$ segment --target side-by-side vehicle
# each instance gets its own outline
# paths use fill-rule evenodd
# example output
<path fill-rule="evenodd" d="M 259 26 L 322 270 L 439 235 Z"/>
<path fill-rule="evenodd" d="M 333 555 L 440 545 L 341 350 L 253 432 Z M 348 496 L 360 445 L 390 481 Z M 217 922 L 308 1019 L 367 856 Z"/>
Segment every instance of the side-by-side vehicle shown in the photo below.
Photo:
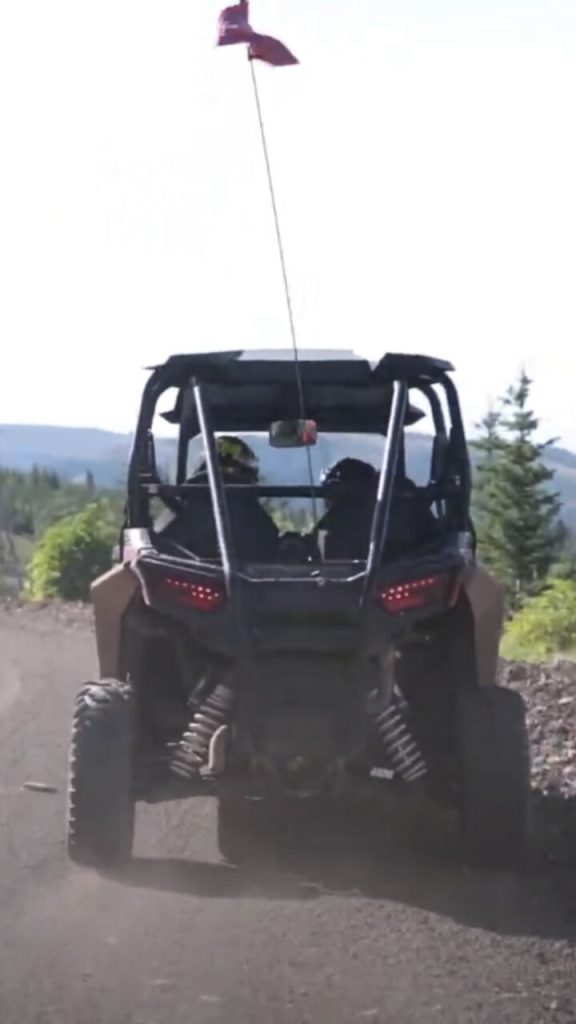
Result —
<path fill-rule="evenodd" d="M 125 522 L 114 566 L 92 586 L 100 678 L 81 687 L 73 714 L 66 844 L 71 858 L 100 868 L 120 864 L 132 855 L 136 802 L 213 793 L 218 798 L 220 846 L 228 860 L 242 857 L 242 808 L 258 802 L 263 814 L 296 798 L 330 799 L 364 785 L 378 804 L 383 786 L 420 787 L 457 810 L 468 857 L 478 863 L 513 867 L 525 857 L 529 834 L 530 775 L 524 704 L 518 694 L 495 684 L 504 606 L 501 589 L 477 561 L 470 512 L 471 472 L 461 413 L 449 363 L 424 356 L 387 354 L 375 365 L 350 353 L 302 352 L 296 365 L 292 354 L 277 351 L 178 355 L 152 370 L 144 389 L 129 466 Z M 176 396 L 163 417 L 177 433 L 171 476 L 165 469 L 168 444 L 154 429 L 164 394 Z M 425 417 L 432 430 L 425 436 L 412 429 Z"/>

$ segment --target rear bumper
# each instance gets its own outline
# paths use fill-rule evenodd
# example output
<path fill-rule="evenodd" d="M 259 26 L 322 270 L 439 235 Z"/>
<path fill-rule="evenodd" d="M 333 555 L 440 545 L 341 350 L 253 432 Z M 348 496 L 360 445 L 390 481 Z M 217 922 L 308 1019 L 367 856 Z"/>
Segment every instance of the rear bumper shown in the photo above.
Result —
<path fill-rule="evenodd" d="M 249 567 L 235 578 L 227 598 L 221 568 L 213 563 L 186 563 L 163 557 L 147 555 L 136 560 L 133 567 L 140 580 L 145 603 L 163 616 L 184 623 L 198 645 L 221 656 L 236 658 L 243 650 L 253 656 L 284 652 L 317 654 L 352 653 L 376 654 L 385 652 L 396 637 L 402 637 L 418 620 L 427 619 L 446 610 L 442 603 L 391 613 L 374 600 L 365 602 L 362 563 L 299 567 L 289 566 Z M 421 559 L 384 565 L 379 578 L 379 586 L 385 587 L 440 572 L 452 572 L 455 578 L 464 572 L 465 562 L 458 550 L 451 548 Z M 208 588 L 221 588 L 223 601 L 207 611 L 194 609 L 181 600 L 177 586 L 169 596 L 162 584 L 167 574 L 186 585 L 191 579 Z"/>

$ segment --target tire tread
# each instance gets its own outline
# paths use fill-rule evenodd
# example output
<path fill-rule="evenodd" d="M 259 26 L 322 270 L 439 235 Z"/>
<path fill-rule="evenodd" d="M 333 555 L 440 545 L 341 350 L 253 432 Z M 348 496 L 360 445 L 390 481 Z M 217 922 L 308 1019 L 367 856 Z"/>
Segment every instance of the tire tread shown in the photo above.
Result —
<path fill-rule="evenodd" d="M 106 678 L 97 683 L 87 683 L 80 690 L 75 700 L 70 744 L 67 807 L 67 852 L 73 861 L 84 866 L 103 867 L 120 864 L 131 857 L 134 832 L 133 759 L 134 725 L 134 693 L 130 684 Z"/>

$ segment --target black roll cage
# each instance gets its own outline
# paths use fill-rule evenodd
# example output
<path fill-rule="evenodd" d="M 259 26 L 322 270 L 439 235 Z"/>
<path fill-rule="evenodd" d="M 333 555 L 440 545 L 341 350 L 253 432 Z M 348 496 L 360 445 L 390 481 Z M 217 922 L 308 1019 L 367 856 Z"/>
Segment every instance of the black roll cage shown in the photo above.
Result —
<path fill-rule="evenodd" d="M 129 463 L 125 529 L 150 529 L 149 501 L 152 496 L 169 499 L 207 488 L 210 493 L 223 574 L 231 598 L 239 578 L 239 567 L 231 533 L 227 491 L 250 489 L 260 497 L 323 497 L 323 487 L 310 485 L 284 486 L 225 484 L 216 452 L 214 413 L 206 394 L 218 375 L 237 360 L 241 353 L 219 353 L 215 355 L 174 356 L 161 366 L 154 367 L 144 389 Z M 450 529 L 456 533 L 470 531 L 471 470 L 457 390 L 448 374 L 454 367 L 444 361 L 422 356 L 387 354 L 371 371 L 371 377 L 378 386 L 385 384 L 390 392 L 385 441 L 370 535 L 368 554 L 364 570 L 363 603 L 367 602 L 377 587 L 379 568 L 385 544 L 397 466 L 404 455 L 404 429 L 410 409 L 409 392 L 414 388 L 428 399 L 435 430 L 431 470 L 430 499 L 438 504 L 445 502 Z M 176 419 L 177 412 L 164 418 L 180 423 L 177 478 L 179 482 L 173 485 L 161 483 L 157 473 L 152 425 L 158 400 L 165 391 L 174 387 L 179 389 L 180 420 Z M 208 477 L 208 484 L 183 484 L 188 437 L 182 425 L 189 427 L 192 408 L 204 445 Z M 450 422 L 447 427 L 442 404 L 434 386 L 443 389 Z M 372 420 L 367 415 L 364 432 L 373 432 Z M 264 359 L 258 366 L 267 365 Z"/>

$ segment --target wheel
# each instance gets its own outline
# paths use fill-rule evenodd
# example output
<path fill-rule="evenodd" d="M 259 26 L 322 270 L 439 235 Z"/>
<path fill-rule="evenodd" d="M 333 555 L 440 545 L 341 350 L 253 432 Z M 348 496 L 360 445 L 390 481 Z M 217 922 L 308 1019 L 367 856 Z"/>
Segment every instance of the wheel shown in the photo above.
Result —
<path fill-rule="evenodd" d="M 457 707 L 457 733 L 460 774 L 459 786 L 461 827 L 468 861 L 478 866 L 514 870 L 525 866 L 530 849 L 531 817 L 530 759 L 524 700 L 517 692 L 496 686 L 466 691 L 459 696 Z"/>
<path fill-rule="evenodd" d="M 103 868 L 118 866 L 131 857 L 134 832 L 135 804 L 133 792 L 134 698 L 131 685 L 113 680 L 83 685 L 76 699 L 73 720 L 70 753 L 67 818 L 67 850 L 71 859 L 80 865 Z"/>

